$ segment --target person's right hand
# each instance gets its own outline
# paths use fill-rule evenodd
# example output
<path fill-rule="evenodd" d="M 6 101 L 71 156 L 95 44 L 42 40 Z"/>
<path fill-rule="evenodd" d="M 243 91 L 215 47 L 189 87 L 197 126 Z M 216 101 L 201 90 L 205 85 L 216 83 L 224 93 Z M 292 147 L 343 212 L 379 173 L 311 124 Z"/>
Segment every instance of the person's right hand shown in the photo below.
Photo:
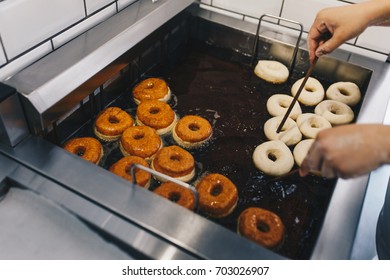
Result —
<path fill-rule="evenodd" d="M 314 22 L 311 27 L 308 34 L 307 40 L 311 64 L 313 62 L 316 55 L 318 57 L 331 52 L 348 40 L 355 37 L 365 30 L 365 29 L 369 24 L 371 19 L 368 7 L 366 7 L 371 1 L 366 3 L 346 5 L 339 7 L 323 9 L 317 15 Z"/>

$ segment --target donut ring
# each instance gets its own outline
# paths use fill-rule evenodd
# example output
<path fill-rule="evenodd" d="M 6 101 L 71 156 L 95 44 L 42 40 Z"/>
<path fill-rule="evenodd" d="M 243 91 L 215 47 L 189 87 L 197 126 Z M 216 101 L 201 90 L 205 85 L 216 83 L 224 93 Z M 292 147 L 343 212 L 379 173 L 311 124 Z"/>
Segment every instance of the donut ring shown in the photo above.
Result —
<path fill-rule="evenodd" d="M 90 162 L 98 165 L 103 155 L 103 148 L 101 144 L 97 139 L 90 137 L 82 137 L 80 138 L 75 138 L 70 140 L 65 143 L 64 148 L 65 150 L 82 158 Z"/>
<path fill-rule="evenodd" d="M 294 148 L 293 153 L 294 159 L 297 165 L 300 167 L 309 150 L 311 146 L 314 142 L 316 140 L 312 139 L 305 139 L 298 143 Z"/>
<path fill-rule="evenodd" d="M 283 142 L 288 146 L 297 144 L 302 138 L 302 135 L 295 121 L 290 118 L 287 119 L 282 129 L 279 133 L 276 132 L 284 116 L 277 116 L 279 117 L 274 117 L 266 121 L 264 125 L 264 132 L 266 137 L 270 140 L 279 140 Z"/>
<path fill-rule="evenodd" d="M 318 132 L 324 129 L 331 128 L 332 126 L 328 120 L 323 117 L 322 116 L 310 113 L 306 113 L 298 116 L 296 122 L 303 136 L 307 138 L 316 138 Z"/>
<path fill-rule="evenodd" d="M 254 72 L 257 76 L 266 81 L 275 84 L 280 84 L 286 82 L 289 76 L 289 71 L 287 67 L 283 64 L 277 61 L 269 60 L 259 60 L 254 70 Z"/>
<path fill-rule="evenodd" d="M 267 248 L 274 248 L 282 242 L 284 234 L 284 225 L 281 219 L 275 213 L 261 208 L 251 207 L 244 210 L 240 215 L 238 219 L 237 226 L 237 232 L 241 235 Z"/>
<path fill-rule="evenodd" d="M 185 182 L 189 181 L 194 177 L 195 173 L 195 162 L 193 156 L 187 151 L 178 146 L 169 146 L 167 147 L 163 147 L 155 156 L 152 161 L 151 165 L 152 169 L 164 174 Z M 165 180 L 161 178 L 158 178 L 164 182 Z"/>
<path fill-rule="evenodd" d="M 332 100 L 324 100 L 316 106 L 314 111 L 315 113 L 316 114 L 321 116 L 328 120 L 332 125 L 340 125 L 350 123 L 354 118 L 354 113 L 351 108 L 347 105 L 338 101 Z"/>
<path fill-rule="evenodd" d="M 285 174 L 289 172 L 293 168 L 294 164 L 294 159 L 290 150 L 283 141 L 276 140 L 265 142 L 255 148 L 252 158 L 255 165 L 258 169 L 269 175 L 274 176 L 280 176 Z"/>
<path fill-rule="evenodd" d="M 139 104 L 137 108 L 136 117 L 136 123 L 139 125 L 143 125 L 151 127 L 156 129 L 157 134 L 162 135 L 167 133 L 171 131 L 175 124 L 177 120 L 176 115 L 168 104 L 158 100 L 146 100 Z"/>
<path fill-rule="evenodd" d="M 266 103 L 267 110 L 271 116 L 284 116 L 288 109 L 293 99 L 291 96 L 283 94 L 273 94 L 267 101 L 267 105 Z M 293 119 L 294 120 L 296 119 L 298 115 L 302 114 L 302 111 L 300 106 L 299 103 L 295 103 L 294 107 L 290 113 L 289 117 Z"/>
<path fill-rule="evenodd" d="M 172 132 L 173 139 L 181 146 L 185 148 L 191 148 L 198 147 L 202 145 L 210 139 L 212 135 L 212 127 L 209 121 L 199 116 L 191 115 L 187 115 L 180 119 L 177 123 L 175 127 Z"/>
<path fill-rule="evenodd" d="M 335 100 L 343 103 L 347 105 L 352 106 L 356 105 L 360 100 L 361 98 L 361 93 L 359 88 L 355 83 L 351 82 L 338 82 L 333 84 L 327 89 L 326 93 L 326 97 L 331 100 Z"/>
<path fill-rule="evenodd" d="M 153 192 L 173 202 L 190 210 L 194 210 L 195 206 L 195 198 L 194 193 L 190 190 L 186 188 L 171 182 L 166 182 L 157 187 Z"/>
<path fill-rule="evenodd" d="M 228 216 L 234 209 L 236 207 L 238 199 L 238 192 L 236 187 L 228 178 L 220 174 L 215 173 L 211 174 L 208 174 L 202 178 L 196 187 L 198 191 L 199 195 L 199 210 L 204 214 L 214 218 L 220 218 Z"/>
<path fill-rule="evenodd" d="M 152 156 L 156 154 L 158 150 L 162 147 L 162 140 L 157 134 L 154 129 L 146 126 L 134 126 L 125 130 L 119 142 L 119 146 L 120 150 L 124 156 L 130 156 L 128 155 L 138 156 L 147 160 L 150 160 Z"/>
<path fill-rule="evenodd" d="M 316 79 L 311 77 L 309 77 L 302 91 L 299 96 L 298 101 L 305 105 L 310 106 L 314 106 L 316 105 L 323 100 L 325 96 L 325 92 L 323 87 L 320 82 Z M 294 83 L 291 89 L 291 92 L 292 96 L 295 96 L 304 79 L 305 78 L 301 78 Z"/>
<path fill-rule="evenodd" d="M 167 102 L 171 96 L 171 91 L 169 87 L 166 82 L 162 79 L 158 78 L 147 78 L 139 83 L 134 87 L 132 92 L 134 100 L 137 105 L 144 101 L 149 100 L 158 100 L 163 102 Z"/>
<path fill-rule="evenodd" d="M 126 156 L 121 159 L 109 167 L 109 171 L 123 178 L 128 181 L 132 182 L 132 178 L 130 170 L 133 164 L 138 164 L 147 167 L 149 167 L 145 159 L 137 156 Z M 150 184 L 151 174 L 145 171 L 135 168 L 136 183 L 142 187 L 149 188 Z"/>
<path fill-rule="evenodd" d="M 134 121 L 128 113 L 117 107 L 108 107 L 99 114 L 95 122 L 94 128 L 94 132 L 96 136 L 104 141 L 113 141 L 117 140 L 126 129 L 134 125 Z"/>

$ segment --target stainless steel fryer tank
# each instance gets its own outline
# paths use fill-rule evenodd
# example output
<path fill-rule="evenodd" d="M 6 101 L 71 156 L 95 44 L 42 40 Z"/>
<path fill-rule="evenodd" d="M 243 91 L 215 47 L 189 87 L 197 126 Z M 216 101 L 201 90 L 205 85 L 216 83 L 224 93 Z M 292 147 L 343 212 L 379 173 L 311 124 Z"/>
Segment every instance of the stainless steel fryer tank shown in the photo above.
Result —
<path fill-rule="evenodd" d="M 73 210 L 71 200 L 61 203 L 64 207 L 73 211 L 78 215 L 93 216 L 89 221 L 96 231 L 120 241 L 116 245 L 131 254 L 135 251 L 141 256 L 159 259 L 171 258 L 244 259 L 278 259 L 284 256 L 263 248 L 237 235 L 233 232 L 215 223 L 153 195 L 148 191 L 132 185 L 99 167 L 85 162 L 65 152 L 58 146 L 65 140 L 86 128 L 100 110 L 118 100 L 118 93 L 128 91 L 135 82 L 162 65 L 174 65 L 192 40 L 199 40 L 214 46 L 237 50 L 241 57 L 245 53 L 250 53 L 254 42 L 253 35 L 255 28 L 238 24 L 218 15 L 198 10 L 192 7 L 164 25 L 124 53 L 112 56 L 118 57 L 109 65 L 92 70 L 98 74 L 91 77 L 85 76 L 64 98 L 45 109 L 45 113 L 32 113 L 36 115 L 28 124 L 33 134 L 29 134 L 14 146 L 5 144 L 1 144 L 1 153 L 30 171 L 39 174 L 75 195 L 86 200 L 98 209 L 102 209 L 110 215 L 104 223 L 102 217 L 89 212 L 82 213 L 81 209 Z M 363 177 L 353 189 L 346 187 L 350 192 L 351 199 L 343 201 L 345 206 L 349 204 L 352 214 L 343 226 L 345 230 L 339 235 L 340 241 L 328 235 L 344 221 L 329 221 L 328 216 L 340 210 L 340 205 L 334 205 L 335 197 L 339 192 L 340 182 L 337 182 L 321 228 L 309 258 L 348 258 L 354 238 L 355 229 L 366 185 Z M 367 94 L 361 105 L 362 109 L 370 97 L 369 82 L 373 71 L 331 57 L 320 62 L 318 71 L 331 80 L 345 78 L 354 79 Z M 7 82 L 25 96 L 31 91 L 33 96 L 40 96 L 40 88 L 45 92 L 53 86 L 53 79 L 48 83 L 40 81 L 37 87 L 26 90 L 26 78 L 38 69 L 46 69 L 59 62 L 55 52 L 53 54 L 17 75 Z M 284 61 L 290 59 L 295 46 L 269 37 L 267 30 L 266 37 L 262 37 L 264 49 L 258 54 Z M 307 52 L 299 50 L 295 69 L 298 73 L 307 67 Z M 87 39 L 81 37 L 62 49 L 60 53 L 71 54 L 73 49 L 78 48 L 78 40 Z M 81 64 L 77 66 L 63 65 L 65 70 L 60 75 L 66 76 Z M 31 113 L 32 103 L 26 98 L 23 105 L 27 114 Z M 98 48 L 93 52 L 96 59 L 107 50 Z M 99 31 L 111 29 L 108 22 L 99 27 Z M 231 44 L 235 42 L 244 42 L 238 47 Z M 223 32 L 229 32 L 230 37 L 222 36 Z M 20 80 L 24 80 L 23 86 L 17 86 Z M 128 232 L 126 228 L 131 226 L 133 230 Z M 81 62 L 86 63 L 82 58 L 77 57 Z M 324 243 L 328 248 L 323 250 Z M 88 67 L 91 62 L 88 57 Z M 59 76 L 55 80 L 61 81 Z M 279 52 L 274 49 L 284 50 Z"/>

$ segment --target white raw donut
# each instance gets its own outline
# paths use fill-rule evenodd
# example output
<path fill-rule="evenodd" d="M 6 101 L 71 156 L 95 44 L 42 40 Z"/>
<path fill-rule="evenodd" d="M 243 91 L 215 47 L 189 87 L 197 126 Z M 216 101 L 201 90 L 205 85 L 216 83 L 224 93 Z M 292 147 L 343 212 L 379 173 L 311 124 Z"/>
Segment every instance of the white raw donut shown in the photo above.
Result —
<path fill-rule="evenodd" d="M 282 129 L 279 133 L 276 132 L 278 127 L 283 119 L 283 116 L 278 116 L 270 119 L 265 122 L 264 127 L 264 132 L 266 137 L 270 140 L 279 140 L 283 142 L 288 146 L 297 144 L 302 138 L 302 135 L 295 121 L 290 118 L 287 119 Z"/>
<path fill-rule="evenodd" d="M 338 125 L 350 123 L 354 118 L 354 114 L 351 108 L 347 105 L 338 101 L 332 100 L 324 100 L 315 107 L 315 114 L 322 116 L 326 119 L 333 125 Z"/>
<path fill-rule="evenodd" d="M 315 140 L 313 139 L 306 139 L 304 140 L 303 140 L 296 145 L 293 151 L 294 160 L 298 166 L 302 166 L 301 165 L 309 150 Z"/>
<path fill-rule="evenodd" d="M 293 99 L 294 98 L 290 96 L 285 94 L 274 94 L 267 100 L 267 104 L 266 104 L 269 114 L 273 116 L 278 116 L 282 115 L 284 116 Z M 302 111 L 300 106 L 298 102 L 296 102 L 289 116 L 291 118 L 295 120 L 296 119 L 298 115 L 302 114 Z"/>
<path fill-rule="evenodd" d="M 350 106 L 354 106 L 355 105 L 360 101 L 361 97 L 361 93 L 359 88 L 355 83 L 351 82 L 336 82 L 329 87 L 326 92 L 326 97 L 329 99 L 339 101 Z"/>
<path fill-rule="evenodd" d="M 316 105 L 323 100 L 325 96 L 325 92 L 323 87 L 320 82 L 316 79 L 311 77 L 309 77 L 300 95 L 299 96 L 298 101 L 305 105 L 310 106 L 314 106 Z M 304 79 L 305 78 L 301 78 L 294 83 L 291 89 L 291 92 L 292 96 L 295 96 Z"/>
<path fill-rule="evenodd" d="M 259 60 L 254 70 L 254 72 L 257 76 L 266 81 L 275 84 L 280 84 L 286 82 L 289 76 L 289 71 L 287 67 L 281 63 L 277 61 L 269 60 Z"/>
<path fill-rule="evenodd" d="M 291 170 L 294 165 L 294 160 L 291 152 L 289 148 L 283 142 L 278 140 L 263 142 L 261 145 L 257 146 L 253 154 L 253 161 L 256 167 L 260 170 L 269 175 L 275 176 L 279 176 L 283 175 L 287 173 Z"/>
<path fill-rule="evenodd" d="M 306 114 L 302 114 L 297 117 L 296 122 L 302 134 L 307 138 L 316 138 L 318 132 L 322 130 L 327 128 L 331 128 L 332 126 L 330 122 L 322 116 L 310 113 L 304 113 Z"/>

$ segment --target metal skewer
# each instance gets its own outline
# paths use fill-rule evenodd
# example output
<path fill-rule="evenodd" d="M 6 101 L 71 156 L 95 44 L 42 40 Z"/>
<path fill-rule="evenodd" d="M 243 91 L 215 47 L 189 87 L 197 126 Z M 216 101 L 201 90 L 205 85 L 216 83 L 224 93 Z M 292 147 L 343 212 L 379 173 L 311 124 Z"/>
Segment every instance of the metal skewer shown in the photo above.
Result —
<path fill-rule="evenodd" d="M 316 56 L 313 62 L 310 66 L 298 90 L 291 103 L 282 120 L 279 126 L 278 127 L 276 132 L 279 133 L 283 127 L 297 100 L 298 100 L 299 96 L 303 89 L 309 77 L 310 77 L 313 70 L 318 59 Z"/>

